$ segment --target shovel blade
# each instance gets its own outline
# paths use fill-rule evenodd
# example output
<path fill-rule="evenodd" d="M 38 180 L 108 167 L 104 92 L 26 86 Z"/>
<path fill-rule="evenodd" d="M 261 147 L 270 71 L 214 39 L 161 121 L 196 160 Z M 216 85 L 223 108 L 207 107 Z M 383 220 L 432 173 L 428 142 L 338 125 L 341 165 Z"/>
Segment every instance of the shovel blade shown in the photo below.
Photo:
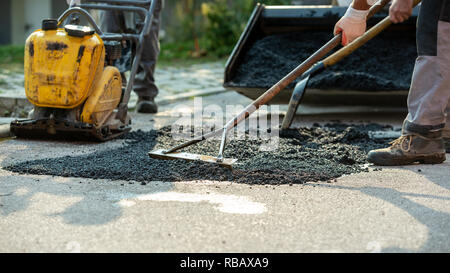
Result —
<path fill-rule="evenodd" d="M 298 82 L 291 97 L 288 110 L 285 117 L 284 118 L 282 124 L 282 130 L 286 130 L 290 128 L 297 112 L 299 105 L 303 98 L 306 90 L 306 88 L 310 78 L 310 74 L 308 74 L 305 78 Z"/>
<path fill-rule="evenodd" d="M 151 158 L 165 160 L 178 160 L 180 159 L 188 161 L 199 161 L 218 165 L 229 168 L 231 169 L 234 164 L 239 160 L 235 159 L 231 159 L 225 158 L 221 160 L 215 157 L 211 156 L 203 155 L 189 153 L 179 152 L 166 154 L 164 150 L 158 150 L 152 151 L 148 154 Z"/>

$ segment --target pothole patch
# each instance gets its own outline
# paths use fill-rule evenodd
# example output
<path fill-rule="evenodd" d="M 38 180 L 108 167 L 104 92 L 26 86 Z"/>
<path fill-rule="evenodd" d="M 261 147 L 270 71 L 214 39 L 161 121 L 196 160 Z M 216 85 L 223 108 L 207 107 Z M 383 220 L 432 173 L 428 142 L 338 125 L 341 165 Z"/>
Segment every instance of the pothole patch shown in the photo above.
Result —
<path fill-rule="evenodd" d="M 68 156 L 57 158 L 47 158 L 19 163 L 2 167 L 10 171 L 23 174 L 48 175 L 67 177 L 76 177 L 96 179 L 107 179 L 117 181 L 136 181 L 145 185 L 153 181 L 161 181 L 172 182 L 205 180 L 218 181 L 227 181 L 250 184 L 300 184 L 308 182 L 329 181 L 347 175 L 368 171 L 366 154 L 371 150 L 384 147 L 391 139 L 371 138 L 373 132 L 381 131 L 386 132 L 392 131 L 392 127 L 375 124 L 363 125 L 329 124 L 322 127 L 318 125 L 311 128 L 303 128 L 281 132 L 277 147 L 272 150 L 261 149 L 265 142 L 258 139 L 232 140 L 227 144 L 225 156 L 229 158 L 235 158 L 239 160 L 232 171 L 219 166 L 200 162 L 189 162 L 181 160 L 169 161 L 158 160 L 149 158 L 148 152 L 158 148 L 167 148 L 179 143 L 173 139 L 169 128 L 148 132 L 138 131 L 132 132 L 125 136 L 125 145 L 105 151 L 100 151 L 85 155 Z M 192 146 L 184 151 L 215 156 L 220 144 L 220 140 L 211 140 Z"/>

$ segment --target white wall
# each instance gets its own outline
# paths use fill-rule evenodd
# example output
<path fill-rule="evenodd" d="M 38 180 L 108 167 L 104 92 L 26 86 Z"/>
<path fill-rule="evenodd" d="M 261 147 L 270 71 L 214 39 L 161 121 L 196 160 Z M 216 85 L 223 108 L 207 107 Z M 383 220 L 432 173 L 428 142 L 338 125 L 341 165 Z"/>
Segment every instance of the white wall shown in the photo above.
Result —
<path fill-rule="evenodd" d="M 8 44 L 11 43 L 11 26 L 10 28 L 12 14 L 11 13 L 12 8 L 11 7 L 12 1 L 10 0 L 1 0 L 0 3 L 0 45 Z"/>
<path fill-rule="evenodd" d="M 19 45 L 23 44 L 28 36 L 34 31 L 41 28 L 41 23 L 43 19 L 51 17 L 52 13 L 51 0 L 12 0 L 12 43 Z"/>
<path fill-rule="evenodd" d="M 12 19 L 11 25 L 12 33 L 12 44 L 19 45 L 24 43 L 24 38 L 25 34 L 24 32 L 25 24 L 24 19 L 25 21 L 24 6 L 24 0 L 13 0 L 12 3 L 12 10 L 11 14 L 13 15 L 11 19 Z"/>

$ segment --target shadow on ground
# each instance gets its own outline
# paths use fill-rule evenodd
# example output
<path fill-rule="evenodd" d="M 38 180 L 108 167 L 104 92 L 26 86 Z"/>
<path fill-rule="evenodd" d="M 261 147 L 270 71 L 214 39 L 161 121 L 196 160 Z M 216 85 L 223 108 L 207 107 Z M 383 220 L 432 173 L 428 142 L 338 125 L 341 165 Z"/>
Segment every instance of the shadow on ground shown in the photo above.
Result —
<path fill-rule="evenodd" d="M 358 191 L 364 194 L 387 202 L 407 213 L 428 229 L 428 237 L 426 243 L 421 246 L 416 252 L 446 252 L 450 251 L 450 247 L 448 240 L 450 237 L 450 213 L 444 211 L 440 211 L 414 201 L 411 199 L 418 198 L 426 200 L 450 202 L 450 197 L 426 194 L 422 194 L 407 192 L 403 192 L 393 188 L 388 187 L 375 187 L 371 186 L 353 187 L 338 185 L 335 184 L 331 186 L 326 184 L 327 188 L 332 188 L 342 190 Z M 435 170 L 434 174 L 424 174 L 423 177 L 430 182 L 430 186 L 434 184 L 446 190 L 450 190 L 450 179 L 437 178 L 436 172 L 442 174 L 449 170 L 448 164 L 443 164 L 438 166 L 434 166 Z M 412 250 L 392 247 L 382 248 L 381 252 L 389 253 L 396 252 L 410 252 Z M 403 168 L 388 168 L 395 170 L 406 170 Z"/>
<path fill-rule="evenodd" d="M 124 199 L 131 197 L 124 194 L 116 184 L 113 185 L 112 182 L 68 179 L 59 178 L 43 177 L 36 179 L 36 177 L 12 176 L 7 175 L 0 177 L 0 180 L 3 185 L 0 192 L 0 215 L 5 217 L 21 211 L 30 210 L 32 211 L 34 206 L 40 206 L 33 198 L 39 196 L 38 200 L 46 200 L 45 195 L 50 195 L 62 198 L 68 205 L 61 208 L 53 208 L 59 212 L 38 211 L 37 214 L 47 214 L 48 217 L 61 217 L 67 224 L 79 226 L 100 226 L 118 220 L 122 215 L 123 209 L 119 202 Z M 127 194 L 153 194 L 170 191 L 173 187 L 173 183 L 158 183 L 148 187 L 137 187 L 133 188 L 127 187 Z M 11 180 L 17 180 L 17 183 L 11 183 Z M 46 208 L 53 205 L 46 204 Z"/>
<path fill-rule="evenodd" d="M 52 217 L 62 217 L 66 223 L 74 225 L 101 225 L 119 219 L 122 214 L 122 207 L 117 203 L 126 197 L 118 186 L 123 185 L 124 181 L 117 182 L 101 180 L 92 180 L 85 177 L 39 176 L 25 176 L 3 171 L 0 174 L 0 215 L 6 216 L 29 209 L 34 205 L 31 200 L 37 195 L 51 195 L 63 197 L 70 204 L 61 212 L 48 214 Z M 102 152 L 106 153 L 113 152 L 123 146 L 124 140 L 117 140 L 106 143 L 74 142 L 9 140 L 7 146 L 10 150 L 3 153 L 1 158 L 2 163 L 19 164 L 30 161 L 25 160 L 28 159 L 46 157 L 49 161 L 54 160 L 58 162 L 61 158 L 88 157 L 94 153 Z M 135 194 L 151 194 L 169 191 L 174 187 L 172 183 L 156 183 L 143 188 L 140 183 L 128 182 L 129 186 L 136 185 L 134 191 L 127 188 L 127 192 Z M 90 160 L 82 161 L 82 166 L 91 166 L 95 163 Z M 99 172 L 111 171 L 99 168 Z M 104 200 L 108 202 L 94 202 L 98 200 Z M 73 166 L 77 167 L 75 161 Z M 45 164 L 40 166 L 44 168 Z"/>

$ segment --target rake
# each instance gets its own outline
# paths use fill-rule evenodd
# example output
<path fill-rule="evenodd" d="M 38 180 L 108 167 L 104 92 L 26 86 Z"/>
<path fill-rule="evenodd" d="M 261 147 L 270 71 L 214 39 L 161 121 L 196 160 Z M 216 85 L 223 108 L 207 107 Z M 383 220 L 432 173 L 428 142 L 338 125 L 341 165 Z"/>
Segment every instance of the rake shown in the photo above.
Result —
<path fill-rule="evenodd" d="M 392 24 L 388 16 L 363 35 L 345 47 L 342 48 L 322 61 L 321 61 L 327 54 L 340 45 L 342 38 L 341 34 L 336 36 L 296 68 L 249 105 L 241 112 L 226 124 L 223 128 L 203 135 L 169 149 L 161 149 L 152 151 L 148 154 L 152 158 L 166 160 L 175 160 L 180 159 L 190 161 L 199 161 L 216 164 L 230 168 L 239 160 L 230 158 L 224 158 L 224 151 L 226 144 L 227 136 L 230 131 L 256 111 L 263 105 L 267 104 L 271 100 L 297 78 L 301 77 L 304 79 L 315 73 L 334 65 L 351 54 L 383 31 Z M 221 135 L 218 157 L 181 152 L 179 151 L 185 148 Z M 371 8 L 369 15 L 370 17 L 382 9 L 391 0 L 383 0 Z M 422 0 L 415 0 L 414 6 L 419 4 Z"/>

